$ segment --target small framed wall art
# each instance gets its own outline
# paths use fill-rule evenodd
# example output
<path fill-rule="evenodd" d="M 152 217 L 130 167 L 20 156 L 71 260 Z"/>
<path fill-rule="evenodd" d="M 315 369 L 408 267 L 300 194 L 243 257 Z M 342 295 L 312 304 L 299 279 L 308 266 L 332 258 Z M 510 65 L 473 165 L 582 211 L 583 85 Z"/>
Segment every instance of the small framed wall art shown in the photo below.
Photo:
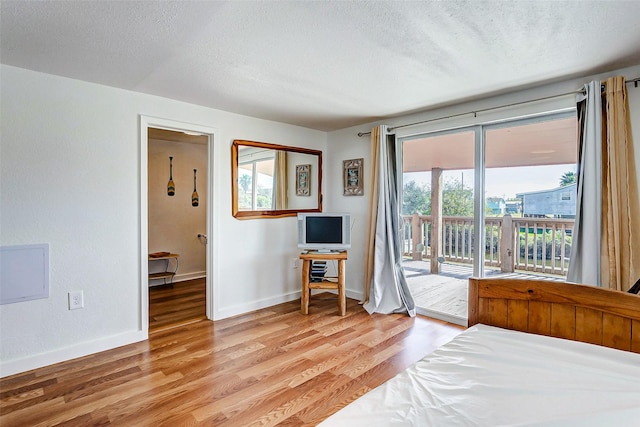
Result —
<path fill-rule="evenodd" d="M 309 163 L 304 165 L 296 165 L 296 196 L 310 196 L 311 194 L 310 190 L 311 166 Z"/>
<path fill-rule="evenodd" d="M 344 196 L 359 196 L 364 194 L 363 189 L 363 182 L 364 178 L 363 171 L 363 158 L 358 159 L 344 160 L 343 163 L 343 172 Z"/>

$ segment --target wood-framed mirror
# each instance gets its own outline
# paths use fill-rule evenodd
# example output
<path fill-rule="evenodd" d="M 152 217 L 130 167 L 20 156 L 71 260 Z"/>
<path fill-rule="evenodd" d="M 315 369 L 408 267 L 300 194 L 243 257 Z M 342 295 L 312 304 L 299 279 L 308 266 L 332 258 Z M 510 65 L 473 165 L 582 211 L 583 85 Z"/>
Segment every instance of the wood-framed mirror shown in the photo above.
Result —
<path fill-rule="evenodd" d="M 322 212 L 322 152 L 317 150 L 244 140 L 234 140 L 232 146 L 232 215 L 238 219 L 273 218 L 295 216 L 300 212 Z"/>

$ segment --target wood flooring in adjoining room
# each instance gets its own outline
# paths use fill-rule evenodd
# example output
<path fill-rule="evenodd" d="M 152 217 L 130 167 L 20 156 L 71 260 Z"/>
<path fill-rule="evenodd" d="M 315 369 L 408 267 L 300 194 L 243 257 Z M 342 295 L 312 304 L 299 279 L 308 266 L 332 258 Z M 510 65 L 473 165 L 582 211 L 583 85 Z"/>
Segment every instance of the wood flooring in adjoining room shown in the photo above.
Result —
<path fill-rule="evenodd" d="M 70 425 L 171 426 L 194 425 L 236 426 L 313 426 L 353 400 L 379 385 L 461 332 L 461 327 L 418 316 L 367 314 L 356 301 L 347 299 L 347 316 L 338 316 L 336 295 L 324 293 L 312 296 L 308 315 L 301 315 L 299 300 L 214 322 L 205 320 L 151 333 L 149 340 L 5 378 L 0 381 L 0 424 L 4 427 Z"/>
<path fill-rule="evenodd" d="M 188 323 L 206 318 L 206 278 L 202 278 L 174 283 L 173 286 L 154 286 L 149 288 L 149 331 L 151 332 Z"/>

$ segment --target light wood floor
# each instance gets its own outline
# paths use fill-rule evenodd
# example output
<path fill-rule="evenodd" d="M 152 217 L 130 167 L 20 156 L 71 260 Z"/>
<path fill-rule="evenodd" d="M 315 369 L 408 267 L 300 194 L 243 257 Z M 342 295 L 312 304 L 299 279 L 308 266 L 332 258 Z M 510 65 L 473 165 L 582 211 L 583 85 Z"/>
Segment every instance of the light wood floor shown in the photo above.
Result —
<path fill-rule="evenodd" d="M 93 426 L 98 425 L 151 426 L 213 425 L 218 426 L 313 426 L 342 407 L 393 376 L 462 331 L 460 327 L 421 317 L 410 318 L 405 315 L 369 315 L 353 300 L 347 300 L 347 316 L 337 316 L 336 296 L 326 293 L 312 297 L 308 316 L 301 315 L 299 300 L 213 323 L 207 320 L 151 333 L 149 341 L 130 345 L 6 378 L 0 381 L 0 426 Z"/>
<path fill-rule="evenodd" d="M 201 320 L 206 318 L 206 282 L 205 278 L 201 278 L 175 283 L 173 287 L 165 286 L 155 286 L 149 288 L 149 331 L 151 332 L 186 323 L 190 323 L 197 320 Z"/>

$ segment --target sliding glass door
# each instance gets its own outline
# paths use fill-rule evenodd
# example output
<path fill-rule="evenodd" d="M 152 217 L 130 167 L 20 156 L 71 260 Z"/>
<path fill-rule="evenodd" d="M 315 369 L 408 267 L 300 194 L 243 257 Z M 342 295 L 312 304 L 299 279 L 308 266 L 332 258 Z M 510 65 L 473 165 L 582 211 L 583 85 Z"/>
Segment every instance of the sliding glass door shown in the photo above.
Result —
<path fill-rule="evenodd" d="M 494 273 L 542 274 L 552 278 L 565 278 L 571 253 L 571 240 L 576 211 L 577 185 L 576 181 L 577 143 L 575 114 L 569 114 L 523 120 L 485 127 L 485 220 L 487 233 L 486 240 L 490 255 L 484 264 Z"/>
<path fill-rule="evenodd" d="M 553 277 L 565 275 L 570 255 L 571 234 L 575 208 L 576 134 L 575 111 L 531 118 L 400 138 L 403 172 L 402 197 L 404 269 L 418 309 L 424 314 L 462 324 L 466 323 L 467 279 L 472 276 L 515 274 L 546 274 Z"/>
<path fill-rule="evenodd" d="M 402 145 L 403 173 L 402 211 L 404 227 L 403 236 L 405 259 L 403 264 L 408 283 L 417 306 L 422 314 L 434 316 L 435 312 L 447 314 L 446 320 L 458 323 L 466 322 L 466 306 L 467 280 L 473 275 L 476 250 L 474 235 L 474 189 L 475 185 L 474 164 L 474 150 L 476 133 L 472 128 L 448 132 L 440 132 L 405 140 Z"/>

